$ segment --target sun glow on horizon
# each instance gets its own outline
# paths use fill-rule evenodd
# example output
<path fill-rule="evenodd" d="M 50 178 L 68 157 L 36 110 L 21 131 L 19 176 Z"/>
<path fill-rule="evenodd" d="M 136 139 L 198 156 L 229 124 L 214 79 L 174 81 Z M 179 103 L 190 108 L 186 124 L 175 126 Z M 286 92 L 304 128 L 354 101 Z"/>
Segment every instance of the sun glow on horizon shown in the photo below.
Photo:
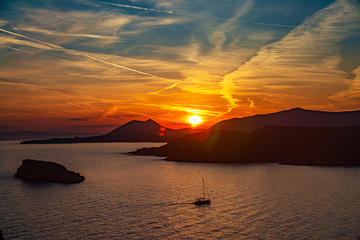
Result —
<path fill-rule="evenodd" d="M 188 118 L 188 122 L 193 126 L 195 126 L 201 123 L 202 121 L 201 117 L 194 115 L 193 115 Z"/>

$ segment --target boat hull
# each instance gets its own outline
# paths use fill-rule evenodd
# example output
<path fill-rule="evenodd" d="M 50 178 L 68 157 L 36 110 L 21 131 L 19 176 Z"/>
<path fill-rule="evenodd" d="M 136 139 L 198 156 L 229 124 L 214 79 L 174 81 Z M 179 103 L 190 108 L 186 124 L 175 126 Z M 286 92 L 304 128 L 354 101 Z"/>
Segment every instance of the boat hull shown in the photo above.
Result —
<path fill-rule="evenodd" d="M 193 204 L 198 205 L 208 205 L 212 202 L 211 201 L 206 199 L 207 200 L 201 200 L 199 199 L 193 202 L 195 203 Z"/>

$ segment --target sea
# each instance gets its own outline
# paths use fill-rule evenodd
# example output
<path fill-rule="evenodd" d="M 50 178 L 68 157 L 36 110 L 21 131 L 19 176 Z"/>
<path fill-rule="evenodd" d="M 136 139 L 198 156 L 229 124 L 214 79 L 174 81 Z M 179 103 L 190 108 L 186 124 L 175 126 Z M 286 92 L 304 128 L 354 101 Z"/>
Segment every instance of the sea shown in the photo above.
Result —
<path fill-rule="evenodd" d="M 0 228 L 5 239 L 205 239 L 360 239 L 360 168 L 335 167 L 293 166 L 273 164 L 215 164 L 171 162 L 152 156 L 133 156 L 125 154 L 141 147 L 160 146 L 164 143 L 89 143 L 67 144 L 22 145 L 13 141 L 2 141 L 0 145 Z M 83 183 L 69 185 L 54 183 L 29 183 L 13 177 L 22 160 L 30 158 L 60 163 L 70 170 L 81 173 L 86 179 Z M 211 204 L 198 206 L 192 204 L 195 199 L 203 195 L 202 176 L 211 198 Z"/>

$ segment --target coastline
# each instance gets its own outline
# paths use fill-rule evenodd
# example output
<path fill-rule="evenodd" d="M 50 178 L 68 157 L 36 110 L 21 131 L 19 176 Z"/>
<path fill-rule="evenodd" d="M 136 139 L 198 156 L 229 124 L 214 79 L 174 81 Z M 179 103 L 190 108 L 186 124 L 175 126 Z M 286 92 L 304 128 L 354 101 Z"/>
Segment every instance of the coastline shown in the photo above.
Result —
<path fill-rule="evenodd" d="M 165 145 L 159 147 L 143 148 L 137 150 L 129 153 L 135 155 L 150 155 L 161 157 L 165 157 L 167 161 L 210 163 L 275 163 L 287 165 L 332 166 L 337 166 L 356 167 L 360 166 L 360 127 L 332 128 L 287 127 L 269 126 L 259 130 L 247 133 L 232 131 L 215 131 L 204 133 L 190 134 L 178 139 L 169 142 Z"/>

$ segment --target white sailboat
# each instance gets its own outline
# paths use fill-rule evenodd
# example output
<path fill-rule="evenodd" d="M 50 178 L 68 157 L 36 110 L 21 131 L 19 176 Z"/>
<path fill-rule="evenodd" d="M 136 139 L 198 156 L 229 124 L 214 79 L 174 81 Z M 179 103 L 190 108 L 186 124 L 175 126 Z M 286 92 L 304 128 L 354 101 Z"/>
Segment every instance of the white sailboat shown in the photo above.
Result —
<path fill-rule="evenodd" d="M 196 205 L 209 205 L 211 203 L 210 196 L 205 186 L 204 178 L 202 176 L 203 188 L 203 197 L 196 199 L 193 203 Z M 206 198 L 206 193 L 208 196 L 208 198 Z"/>

